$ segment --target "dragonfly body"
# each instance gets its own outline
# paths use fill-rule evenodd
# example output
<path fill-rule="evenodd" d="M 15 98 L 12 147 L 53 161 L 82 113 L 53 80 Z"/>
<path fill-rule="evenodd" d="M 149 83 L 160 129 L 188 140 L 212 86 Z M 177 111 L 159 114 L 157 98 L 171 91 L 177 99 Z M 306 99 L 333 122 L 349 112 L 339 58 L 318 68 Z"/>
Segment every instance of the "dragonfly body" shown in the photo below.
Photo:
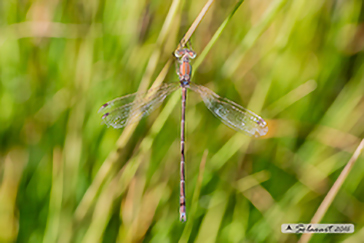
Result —
<path fill-rule="evenodd" d="M 133 122 L 139 121 L 143 117 L 147 115 L 160 105 L 168 95 L 180 88 L 182 92 L 182 108 L 181 131 L 181 151 L 180 174 L 180 221 L 186 221 L 185 179 L 185 114 L 187 91 L 189 89 L 199 94 L 203 100 L 207 108 L 226 125 L 249 136 L 253 136 L 257 137 L 265 135 L 268 130 L 267 123 L 259 116 L 254 113 L 227 99 L 221 97 L 212 91 L 205 87 L 191 82 L 192 67 L 189 61 L 197 56 L 194 51 L 186 48 L 175 50 L 174 54 L 179 64 L 177 71 L 179 78 L 179 82 L 171 83 L 165 83 L 158 87 L 150 90 L 144 93 L 136 93 L 117 98 L 104 104 L 100 109 L 104 114 L 102 118 L 105 123 L 115 128 L 121 128 Z"/>
<path fill-rule="evenodd" d="M 181 129 L 181 151 L 180 174 L 180 210 L 179 208 L 180 216 L 180 221 L 185 222 L 186 220 L 186 211 L 185 188 L 185 112 L 187 92 L 187 87 L 189 86 L 191 77 L 192 69 L 190 62 L 190 58 L 195 58 L 196 54 L 191 50 L 185 48 L 183 49 L 177 50 L 174 54 L 180 64 L 179 68 L 177 73 L 179 77 L 182 90 L 182 106 Z"/>

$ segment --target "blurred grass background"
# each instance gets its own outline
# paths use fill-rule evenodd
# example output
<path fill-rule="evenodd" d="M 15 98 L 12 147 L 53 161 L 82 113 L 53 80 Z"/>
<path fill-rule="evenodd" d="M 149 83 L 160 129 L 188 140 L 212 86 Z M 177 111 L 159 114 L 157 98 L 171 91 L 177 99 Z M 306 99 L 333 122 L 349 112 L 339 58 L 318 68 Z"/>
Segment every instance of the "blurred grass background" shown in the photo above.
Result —
<path fill-rule="evenodd" d="M 297 242 L 300 236 L 281 234 L 281 223 L 308 223 L 358 145 L 364 134 L 364 9 L 362 0 L 333 1 L 274 0 L 218 1 L 213 3 L 191 38 L 192 46 L 198 56 L 194 66 L 194 82 L 207 86 L 217 93 L 249 108 L 266 119 L 269 125 L 269 133 L 261 139 L 250 139 L 225 126 L 209 112 L 196 94 L 188 93 L 186 120 L 186 169 L 187 223 L 178 221 L 179 187 L 180 92 L 176 92 L 157 110 L 134 126 L 119 130 L 104 126 L 97 111 L 102 104 L 118 96 L 148 88 L 152 83 L 178 81 L 171 54 L 207 1 L 116 0 L 26 1 L 0 1 L 0 214 L 0 242 L 266 242 Z M 364 236 L 364 167 L 361 155 L 321 222 L 326 223 L 352 223 L 356 226 L 354 234 L 314 235 L 310 242 L 363 242 Z"/>

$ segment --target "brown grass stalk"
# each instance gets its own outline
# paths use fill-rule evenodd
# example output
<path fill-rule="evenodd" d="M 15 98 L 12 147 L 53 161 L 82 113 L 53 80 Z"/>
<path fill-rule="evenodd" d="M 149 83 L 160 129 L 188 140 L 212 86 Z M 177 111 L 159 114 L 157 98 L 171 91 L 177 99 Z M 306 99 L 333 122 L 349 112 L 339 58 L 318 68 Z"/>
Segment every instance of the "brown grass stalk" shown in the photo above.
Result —
<path fill-rule="evenodd" d="M 338 178 L 335 182 L 326 196 L 319 207 L 311 220 L 311 224 L 316 224 L 320 222 L 324 216 L 327 211 L 329 207 L 332 203 L 342 185 L 348 176 L 349 173 L 353 167 L 355 163 L 361 154 L 364 148 L 364 139 L 363 139 L 355 151 L 353 155 L 342 171 Z M 312 235 L 313 234 L 303 234 L 299 241 L 299 243 L 307 243 L 311 239 Z"/>

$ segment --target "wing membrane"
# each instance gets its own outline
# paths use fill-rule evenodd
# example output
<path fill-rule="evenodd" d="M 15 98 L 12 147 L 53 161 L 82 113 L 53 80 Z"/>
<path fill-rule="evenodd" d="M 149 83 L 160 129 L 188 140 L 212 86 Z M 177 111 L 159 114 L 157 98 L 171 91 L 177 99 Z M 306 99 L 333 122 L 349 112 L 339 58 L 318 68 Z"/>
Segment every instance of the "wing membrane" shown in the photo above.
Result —
<path fill-rule="evenodd" d="M 131 123 L 138 121 L 145 116 L 149 114 L 159 106 L 164 100 L 168 95 L 179 88 L 179 82 L 175 82 L 173 83 L 166 83 L 156 88 L 151 89 L 146 92 L 136 93 L 123 96 L 115 99 L 104 104 L 99 110 L 99 112 L 103 112 L 104 114 L 102 118 L 105 123 L 109 126 L 116 128 L 121 128 Z"/>
<path fill-rule="evenodd" d="M 246 135 L 253 136 L 257 137 L 265 135 L 268 131 L 268 127 L 266 122 L 259 116 L 254 113 L 227 99 L 221 97 L 209 89 L 203 86 L 192 83 L 190 83 L 189 88 L 195 92 L 199 93 L 208 109 L 218 118 L 226 125 L 238 131 L 245 133 Z"/>

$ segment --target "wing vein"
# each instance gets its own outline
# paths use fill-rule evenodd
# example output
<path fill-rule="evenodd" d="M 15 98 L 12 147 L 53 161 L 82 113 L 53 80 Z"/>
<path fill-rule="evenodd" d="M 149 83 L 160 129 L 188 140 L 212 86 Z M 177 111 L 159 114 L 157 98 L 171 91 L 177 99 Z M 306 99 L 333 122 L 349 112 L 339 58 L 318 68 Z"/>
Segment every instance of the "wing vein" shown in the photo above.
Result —
<path fill-rule="evenodd" d="M 106 103 L 100 108 L 99 112 L 103 112 L 104 114 L 102 118 L 104 123 L 115 128 L 120 128 L 124 127 L 129 124 L 138 121 L 156 109 L 164 100 L 171 93 L 179 88 L 179 82 L 175 82 L 173 83 L 165 83 L 158 87 L 149 90 L 145 92 L 139 92 L 132 94 L 126 95 L 115 99 Z"/>
<path fill-rule="evenodd" d="M 204 102 L 207 108 L 218 118 L 226 125 L 235 130 L 245 133 L 246 135 L 258 137 L 263 136 L 268 132 L 268 127 L 266 122 L 259 116 L 253 112 L 243 107 L 228 99 L 221 97 L 209 89 L 203 86 L 192 83 L 191 82 L 189 87 L 192 91 L 196 92 L 200 95 Z"/>

